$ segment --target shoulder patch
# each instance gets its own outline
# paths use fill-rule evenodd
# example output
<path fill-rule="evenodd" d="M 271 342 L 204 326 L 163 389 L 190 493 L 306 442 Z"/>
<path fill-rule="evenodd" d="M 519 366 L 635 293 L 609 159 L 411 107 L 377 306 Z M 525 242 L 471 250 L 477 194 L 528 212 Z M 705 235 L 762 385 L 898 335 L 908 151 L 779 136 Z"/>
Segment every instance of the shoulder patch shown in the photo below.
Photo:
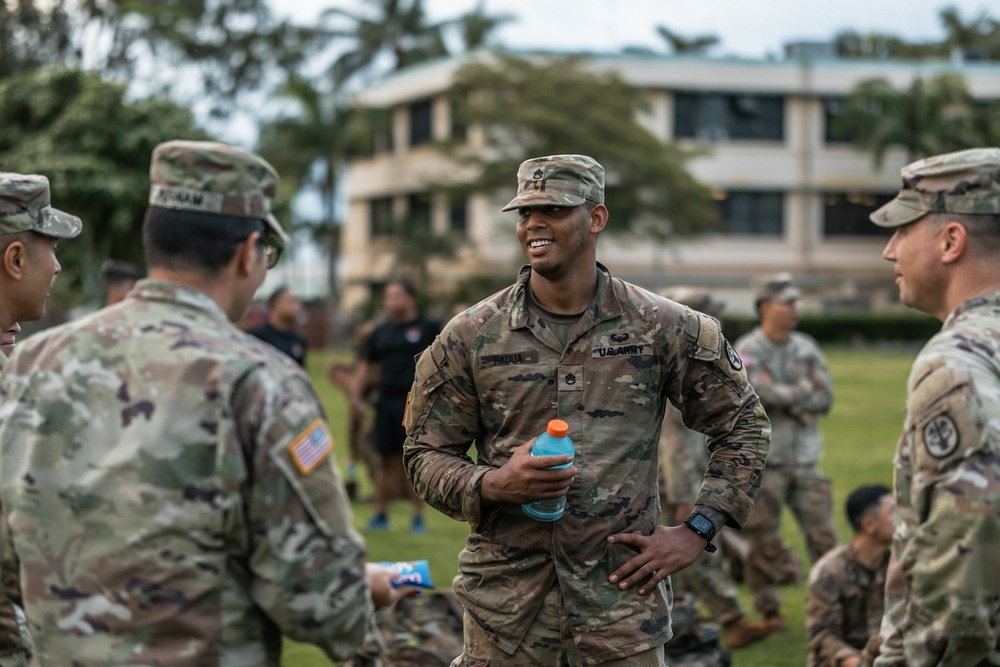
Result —
<path fill-rule="evenodd" d="M 950 456 L 956 452 L 961 444 L 959 430 L 954 420 L 949 414 L 944 413 L 930 420 L 923 428 L 923 441 L 928 454 L 937 459 L 942 459 Z"/>
<path fill-rule="evenodd" d="M 326 424 L 322 419 L 316 419 L 293 439 L 288 446 L 289 453 L 299 471 L 304 475 L 309 475 L 324 460 L 333 452 L 333 441 Z"/>
<path fill-rule="evenodd" d="M 741 370 L 743 367 L 743 360 L 727 340 L 725 344 L 727 357 L 732 367 L 736 370 Z"/>

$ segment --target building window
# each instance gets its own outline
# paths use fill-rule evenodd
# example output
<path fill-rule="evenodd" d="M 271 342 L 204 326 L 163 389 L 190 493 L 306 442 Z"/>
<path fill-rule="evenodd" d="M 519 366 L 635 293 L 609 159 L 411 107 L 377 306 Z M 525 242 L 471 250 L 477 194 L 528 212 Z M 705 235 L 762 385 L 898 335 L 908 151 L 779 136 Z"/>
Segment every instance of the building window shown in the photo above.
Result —
<path fill-rule="evenodd" d="M 468 226 L 467 198 L 462 197 L 458 198 L 454 198 L 450 201 L 449 212 L 449 231 L 453 234 L 460 236 L 467 236 Z"/>
<path fill-rule="evenodd" d="M 717 202 L 720 215 L 726 224 L 720 233 L 735 235 L 765 235 L 780 236 L 784 231 L 783 217 L 784 209 L 782 192 L 731 191 L 721 194 Z"/>
<path fill-rule="evenodd" d="M 392 207 L 392 197 L 375 198 L 370 201 L 370 214 L 371 238 L 379 237 L 392 236 L 393 232 Z"/>
<path fill-rule="evenodd" d="M 824 141 L 828 144 L 836 144 L 853 143 L 856 136 L 856 132 L 850 131 L 840 126 L 838 119 L 844 104 L 844 98 L 828 98 L 823 100 L 824 110 Z"/>
<path fill-rule="evenodd" d="M 408 196 L 407 211 L 407 224 L 413 229 L 417 229 L 430 232 L 432 228 L 432 204 L 430 195 L 426 193 L 415 193 Z"/>
<path fill-rule="evenodd" d="M 712 93 L 676 93 L 674 97 L 675 104 L 674 125 L 674 137 L 707 141 L 748 140 L 782 141 L 784 137 L 784 97 L 765 95 L 743 95 Z"/>
<path fill-rule="evenodd" d="M 432 100 L 428 99 L 409 104 L 409 145 L 412 147 L 427 143 L 432 140 Z"/>
<path fill-rule="evenodd" d="M 892 199 L 895 195 L 887 194 L 859 193 L 829 193 L 824 196 L 824 207 L 823 230 L 824 236 L 888 236 L 890 231 L 872 223 L 868 217 L 871 213 Z"/>
<path fill-rule="evenodd" d="M 460 116 L 461 112 L 460 105 L 451 99 L 450 104 L 451 132 L 450 136 L 453 140 L 460 141 L 466 141 L 468 133 L 468 128 Z"/>
<path fill-rule="evenodd" d="M 391 110 L 375 110 L 371 112 L 372 142 L 371 150 L 373 155 L 392 153 L 394 144 L 393 139 L 393 115 Z"/>

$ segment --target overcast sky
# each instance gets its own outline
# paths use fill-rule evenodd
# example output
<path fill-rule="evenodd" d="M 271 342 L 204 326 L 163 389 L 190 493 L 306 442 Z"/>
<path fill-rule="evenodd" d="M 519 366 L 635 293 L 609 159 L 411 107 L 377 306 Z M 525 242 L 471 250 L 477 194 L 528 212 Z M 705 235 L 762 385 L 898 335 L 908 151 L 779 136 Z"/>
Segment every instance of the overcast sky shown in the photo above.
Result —
<path fill-rule="evenodd" d="M 826 40 L 842 30 L 896 34 L 911 41 L 940 39 L 944 33 L 939 16 L 941 8 L 956 6 L 966 23 L 987 10 L 996 18 L 1000 18 L 996 3 L 973 0 L 829 0 L 822 2 L 803 0 L 580 0 L 484 0 L 487 14 L 513 14 L 518 20 L 504 25 L 497 34 L 497 43 L 512 48 L 544 47 L 560 50 L 614 51 L 629 45 L 645 46 L 661 50 L 666 46 L 654 29 L 660 24 L 685 37 L 713 34 L 720 38 L 720 43 L 710 54 L 752 57 L 780 56 L 784 42 L 798 40 Z M 274 4 L 301 20 L 312 20 L 322 8 L 334 6 L 355 9 L 362 4 L 357 0 L 293 0 Z M 430 20 L 450 19 L 475 7 L 475 0 L 424 0 Z"/>

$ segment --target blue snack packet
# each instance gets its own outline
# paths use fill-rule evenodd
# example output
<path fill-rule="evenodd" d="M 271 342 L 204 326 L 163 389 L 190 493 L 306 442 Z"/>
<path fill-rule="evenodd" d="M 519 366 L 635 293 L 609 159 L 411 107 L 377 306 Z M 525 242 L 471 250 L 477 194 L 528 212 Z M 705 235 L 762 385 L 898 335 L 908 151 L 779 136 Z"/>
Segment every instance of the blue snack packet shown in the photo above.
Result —
<path fill-rule="evenodd" d="M 397 577 L 391 582 L 394 588 L 405 585 L 419 587 L 429 589 L 433 589 L 429 567 L 429 562 L 426 560 L 419 560 L 415 561 L 389 562 L 379 562 L 378 565 L 392 569 L 397 572 Z"/>

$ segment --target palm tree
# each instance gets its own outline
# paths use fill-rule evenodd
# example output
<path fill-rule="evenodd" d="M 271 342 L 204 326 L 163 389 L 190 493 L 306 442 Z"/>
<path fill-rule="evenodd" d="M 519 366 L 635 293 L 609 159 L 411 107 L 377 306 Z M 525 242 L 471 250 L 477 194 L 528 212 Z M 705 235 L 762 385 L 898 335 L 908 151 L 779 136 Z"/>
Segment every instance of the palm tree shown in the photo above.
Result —
<path fill-rule="evenodd" d="M 958 60 L 969 59 L 991 59 L 1000 57 L 1000 24 L 983 12 L 976 18 L 968 22 L 962 20 L 956 8 L 950 7 L 941 11 L 940 18 L 945 28 L 947 35 L 945 42 L 950 49 L 953 58 Z"/>
<path fill-rule="evenodd" d="M 884 78 L 862 81 L 848 96 L 837 119 L 838 130 L 855 137 L 856 146 L 872 152 L 874 165 L 880 168 L 886 151 L 893 146 L 904 147 L 909 161 L 928 155 L 937 154 L 974 146 L 982 139 L 975 130 L 976 110 L 963 78 L 956 75 L 942 75 L 928 80 L 917 76 L 907 90 L 897 90 Z"/>
<path fill-rule="evenodd" d="M 296 113 L 279 118 L 264 125 L 261 130 L 256 151 L 269 160 L 282 176 L 279 198 L 287 204 L 301 191 L 312 188 L 319 192 L 324 211 L 322 223 L 315 231 L 317 238 L 327 249 L 329 261 L 329 286 L 331 298 L 335 299 L 339 291 L 336 282 L 336 265 L 339 255 L 339 223 L 335 212 L 340 167 L 350 157 L 362 151 L 367 135 L 364 131 L 365 111 L 338 103 L 335 97 L 325 94 L 304 78 L 292 76 L 278 92 L 296 105 Z"/>
<path fill-rule="evenodd" d="M 498 28 L 504 24 L 516 21 L 517 17 L 510 14 L 488 15 L 485 11 L 485 0 L 479 0 L 475 8 L 471 11 L 463 15 L 456 20 L 460 30 L 465 51 L 472 51 L 487 46 L 492 35 Z"/>
<path fill-rule="evenodd" d="M 346 18 L 352 24 L 345 30 L 336 30 L 332 33 L 355 38 L 356 48 L 344 53 L 336 59 L 330 71 L 337 88 L 355 75 L 373 66 L 379 57 L 388 54 L 393 59 L 392 70 L 400 70 L 412 64 L 447 54 L 442 32 L 445 23 L 433 24 L 427 22 L 422 0 L 366 0 L 366 6 L 374 10 L 367 15 L 338 8 L 327 9 L 322 15 L 325 20 L 334 17 Z"/>
<path fill-rule="evenodd" d="M 671 30 L 664 26 L 657 26 L 656 31 L 667 43 L 670 47 L 673 54 L 679 54 L 698 55 L 703 54 L 712 47 L 719 43 L 719 38 L 715 35 L 701 35 L 693 37 L 685 37 Z"/>

